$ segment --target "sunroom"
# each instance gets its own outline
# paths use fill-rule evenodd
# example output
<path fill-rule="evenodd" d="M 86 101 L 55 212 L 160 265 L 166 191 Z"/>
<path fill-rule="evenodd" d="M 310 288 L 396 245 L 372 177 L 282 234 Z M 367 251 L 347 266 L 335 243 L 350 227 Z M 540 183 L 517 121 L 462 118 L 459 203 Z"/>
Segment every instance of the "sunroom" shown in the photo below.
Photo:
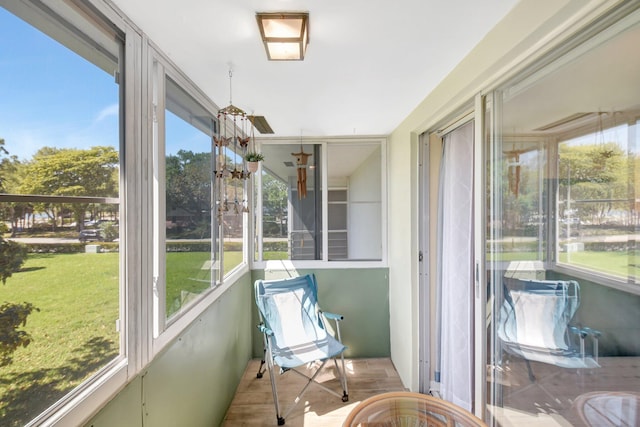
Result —
<path fill-rule="evenodd" d="M 263 354 L 253 290 L 255 280 L 316 274 L 322 306 L 345 315 L 342 332 L 348 360 L 380 359 L 390 361 L 406 390 L 437 395 L 474 413 L 489 425 L 635 425 L 640 423 L 640 296 L 637 251 L 640 94 L 640 3 L 636 1 L 516 1 L 492 3 L 492 25 L 473 33 L 477 38 L 430 89 L 413 83 L 414 101 L 399 117 L 390 130 L 364 134 L 356 124 L 372 119 L 354 115 L 348 131 L 333 131 L 335 114 L 313 116 L 313 126 L 294 122 L 311 111 L 299 104 L 282 124 L 277 113 L 251 105 L 251 94 L 262 91 L 275 97 L 319 83 L 307 77 L 303 67 L 314 61 L 314 43 L 333 41 L 316 6 L 300 2 L 282 7 L 308 11 L 311 35 L 307 55 L 301 62 L 267 60 L 254 14 L 263 6 L 244 3 L 233 11 L 207 2 L 0 0 L 0 54 L 4 103 L 0 116 L 0 212 L 2 216 L 0 315 L 12 314 L 11 338 L 2 331 L 0 421 L 1 425 L 172 426 L 240 425 L 242 420 L 225 418 L 246 368 Z M 220 59 L 221 76 L 193 66 L 193 58 L 209 55 L 196 39 L 178 47 L 170 38 L 192 24 L 241 28 L 266 63 L 289 78 L 290 88 L 270 87 L 231 56 Z M 325 72 L 341 74 L 356 93 L 361 85 L 381 97 L 404 76 L 401 68 L 381 81 L 353 80 L 348 68 L 332 69 Z M 433 2 L 408 2 L 405 10 L 440 11 Z M 247 170 L 250 151 L 263 155 L 256 172 Z M 331 99 L 335 110 L 349 112 L 350 100 Z M 421 25 L 437 29 L 442 24 L 429 17 Z M 206 18 L 224 10 L 234 15 Z M 302 403 L 313 409 L 313 394 Z"/>

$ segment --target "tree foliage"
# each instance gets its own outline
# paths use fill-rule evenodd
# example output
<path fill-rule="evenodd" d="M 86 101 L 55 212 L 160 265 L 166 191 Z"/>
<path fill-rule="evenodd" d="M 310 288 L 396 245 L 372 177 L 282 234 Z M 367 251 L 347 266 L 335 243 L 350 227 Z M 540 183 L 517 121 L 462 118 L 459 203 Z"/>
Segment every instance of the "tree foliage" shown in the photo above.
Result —
<path fill-rule="evenodd" d="M 31 337 L 29 333 L 19 328 L 26 325 L 27 318 L 33 310 L 38 310 L 32 304 L 27 302 L 21 303 L 14 303 L 4 302 L 0 307 L 0 367 L 8 365 L 12 362 L 12 356 L 16 349 L 20 347 L 26 347 L 31 341 Z M 0 280 L 4 284 L 11 275 L 22 267 L 27 255 L 27 251 L 25 246 L 13 241 L 6 240 L 0 237 Z"/>
<path fill-rule="evenodd" d="M 39 311 L 33 304 L 26 302 L 19 304 L 6 302 L 0 305 L 0 367 L 11 364 L 13 360 L 13 353 L 20 347 L 25 347 L 29 345 L 32 339 L 30 334 L 20 328 L 26 325 L 27 318 L 34 310 Z"/>
<path fill-rule="evenodd" d="M 65 196 L 84 196 L 115 197 L 118 193 L 118 182 L 116 173 L 119 162 L 118 152 L 112 147 L 95 146 L 89 149 L 63 149 L 48 147 L 41 148 L 24 166 L 21 179 L 17 191 L 22 194 L 31 194 Z M 57 215 L 61 209 L 71 209 L 79 227 L 84 221 L 85 214 L 88 208 L 88 204 L 75 204 L 65 207 L 48 203 L 42 203 L 35 206 L 36 210 L 47 214 L 55 228 Z"/>
<path fill-rule="evenodd" d="M 629 184 L 633 184 L 629 179 L 629 157 L 615 141 L 601 144 L 577 145 L 569 145 L 561 146 L 559 168 L 559 200 L 582 201 L 579 205 L 571 204 L 572 209 L 579 208 L 578 216 L 584 219 L 589 218 L 596 222 L 602 221 L 612 209 L 626 210 L 630 206 L 628 201 L 630 192 Z M 564 210 L 569 205 L 563 204 L 559 213 L 561 217 L 565 215 Z"/>
<path fill-rule="evenodd" d="M 117 183 L 114 179 L 114 171 L 118 167 L 119 158 L 118 154 L 113 147 L 103 147 L 99 146 L 88 149 L 62 149 L 47 147 L 41 148 L 26 165 L 25 175 L 20 188 L 24 194 L 36 194 L 70 196 L 97 196 L 108 197 L 117 195 Z"/>
<path fill-rule="evenodd" d="M 187 213 L 198 223 L 209 215 L 211 200 L 211 153 L 195 153 L 185 150 L 181 150 L 175 155 L 166 156 L 166 208 L 168 217 L 178 215 L 182 212 Z"/>
<path fill-rule="evenodd" d="M 23 265 L 27 255 L 27 251 L 26 246 L 16 242 L 4 239 L 5 238 L 0 237 L 0 280 L 4 284 L 9 277 L 15 272 L 19 271 L 22 266 Z"/>

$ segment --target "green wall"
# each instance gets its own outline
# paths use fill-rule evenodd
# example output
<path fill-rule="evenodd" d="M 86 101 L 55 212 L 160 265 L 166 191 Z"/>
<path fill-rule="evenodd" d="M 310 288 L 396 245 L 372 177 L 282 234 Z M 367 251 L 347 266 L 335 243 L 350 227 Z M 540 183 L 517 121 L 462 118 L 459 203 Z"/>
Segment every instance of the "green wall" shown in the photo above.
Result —
<path fill-rule="evenodd" d="M 372 269 L 355 269 L 277 270 L 253 271 L 252 280 L 263 279 L 272 279 L 297 276 L 315 272 L 318 284 L 318 298 L 320 306 L 324 311 L 341 314 L 345 317 L 340 326 L 343 343 L 349 348 L 345 352 L 345 357 L 355 358 L 372 357 L 390 357 L 389 297 L 388 268 L 374 268 Z M 263 350 L 262 336 L 255 326 L 258 322 L 258 316 L 254 301 L 254 296 L 252 293 L 253 358 L 262 358 Z"/>
<path fill-rule="evenodd" d="M 195 321 L 97 414 L 84 426 L 99 427 L 125 426 L 130 427 L 216 426 L 221 424 L 249 359 L 262 357 L 262 339 L 256 327 L 258 322 L 252 284 L 255 279 L 287 277 L 314 272 L 318 280 L 320 304 L 324 310 L 345 315 L 345 319 L 341 324 L 342 339 L 348 347 L 345 357 L 390 357 L 388 282 L 388 269 L 345 269 L 284 271 L 255 271 L 246 275 L 229 289 L 204 313 Z"/>
<path fill-rule="evenodd" d="M 547 272 L 547 279 L 562 279 L 577 280 L 580 286 L 580 305 L 571 324 L 598 330 L 603 334 L 599 339 L 599 355 L 616 357 L 627 356 L 640 356 L 640 296 L 583 279 L 579 279 L 555 272 Z"/>
<path fill-rule="evenodd" d="M 242 375 L 251 356 L 251 343 L 250 332 L 254 304 L 251 295 L 250 275 L 246 275 L 229 289 L 204 313 L 198 318 L 145 369 L 97 414 L 86 426 L 99 427 L 125 426 L 130 427 L 146 426 L 163 427 L 186 426 L 193 427 L 204 426 L 209 427 L 221 424 Z"/>

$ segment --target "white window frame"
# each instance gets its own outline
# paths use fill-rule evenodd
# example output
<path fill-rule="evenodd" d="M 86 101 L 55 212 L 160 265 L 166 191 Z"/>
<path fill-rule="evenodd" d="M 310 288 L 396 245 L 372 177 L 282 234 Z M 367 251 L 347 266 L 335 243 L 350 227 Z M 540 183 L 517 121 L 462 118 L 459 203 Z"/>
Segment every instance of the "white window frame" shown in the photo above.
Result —
<path fill-rule="evenodd" d="M 124 190 L 128 187 L 135 187 L 136 176 L 125 180 L 124 170 L 127 158 L 133 158 L 135 144 L 124 144 L 124 140 L 137 140 L 131 131 L 132 117 L 140 109 L 129 100 L 134 99 L 136 74 L 133 66 L 123 68 L 122 64 L 133 64 L 131 52 L 140 46 L 140 38 L 114 11 L 101 3 L 95 5 L 95 11 L 90 8 L 80 11 L 78 6 L 60 2 L 45 0 L 43 4 L 51 10 L 48 12 L 27 1 L 1 1 L 0 6 L 56 39 L 63 39 L 76 54 L 92 56 L 91 51 L 104 49 L 106 56 L 112 55 L 120 60 L 119 74 L 120 94 L 120 191 L 119 202 L 120 218 L 126 218 L 131 206 L 135 206 L 136 194 Z M 126 265 L 136 265 L 132 258 L 136 251 L 131 250 L 137 241 L 132 224 L 126 222 L 120 229 L 120 271 L 119 275 L 120 291 L 119 315 L 120 339 L 120 354 L 68 394 L 30 421 L 28 426 L 80 425 L 135 375 L 140 366 L 140 348 L 131 338 L 136 336 L 134 329 L 136 324 L 130 321 L 136 313 L 135 307 L 125 303 L 135 297 L 136 288 L 129 285 L 138 272 L 127 270 Z M 114 33 L 123 35 L 128 48 L 112 49 Z M 123 115 L 125 108 L 133 112 L 128 118 Z M 123 85 L 124 79 L 131 84 Z"/>
<path fill-rule="evenodd" d="M 153 172 L 152 181 L 153 207 L 152 234 L 153 238 L 152 249 L 154 260 L 149 261 L 153 268 L 152 276 L 153 290 L 146 292 L 151 300 L 152 312 L 147 314 L 149 324 L 153 326 L 150 356 L 154 356 L 175 339 L 215 301 L 249 270 L 247 259 L 247 219 L 244 213 L 243 226 L 243 261 L 231 271 L 224 273 L 221 283 L 206 290 L 190 305 L 183 311 L 174 315 L 171 319 L 166 320 L 166 315 L 164 271 L 156 271 L 157 266 L 166 266 L 165 249 L 166 245 L 165 226 L 165 154 L 165 82 L 166 77 L 170 78 L 183 90 L 210 113 L 212 117 L 216 117 L 219 108 L 208 98 L 169 60 L 160 51 L 150 47 L 148 59 L 150 66 L 148 92 L 154 94 L 149 106 L 154 118 L 152 129 L 153 135 L 152 142 L 154 146 L 149 148 L 153 155 Z M 223 236 L 219 236 L 220 245 L 219 250 L 221 263 L 224 256 L 223 249 Z"/>
<path fill-rule="evenodd" d="M 558 70 L 563 66 L 636 25 L 640 22 L 640 10 L 636 10 L 617 20 L 615 16 L 608 17 L 600 23 L 600 27 L 593 27 L 588 29 L 561 48 L 556 50 L 555 54 L 548 60 L 543 62 L 536 68 L 534 64 L 527 76 L 510 85 L 505 85 L 504 93 L 506 97 L 516 93 L 534 84 L 542 78 Z M 557 226 L 549 223 L 547 227 L 547 253 L 544 261 L 547 267 L 555 272 L 592 282 L 596 284 L 609 287 L 640 296 L 640 280 L 631 281 L 629 277 L 621 278 L 602 272 L 566 263 L 558 262 L 558 243 Z M 549 160 L 558 159 L 557 147 L 552 146 L 558 142 L 549 142 L 545 154 Z M 557 176 L 558 162 L 548 161 L 547 168 L 544 172 L 547 176 Z M 546 201 L 557 211 L 557 200 L 553 198 Z M 637 132 L 638 122 L 630 128 L 630 138 L 633 138 L 633 132 Z M 555 195 L 555 191 L 548 191 L 549 197 Z M 551 221 L 549 214 L 546 221 Z M 607 27 L 602 29 L 602 25 Z M 526 70 L 523 74 L 527 74 Z"/>
<path fill-rule="evenodd" d="M 0 0 L 0 6 L 19 16 L 26 16 L 29 23 L 51 35 L 71 44 L 72 49 L 83 55 L 94 50 L 113 54 L 108 42 L 113 40 L 112 33 L 120 33 L 124 41 L 119 53 L 120 71 L 116 77 L 120 85 L 120 119 L 121 123 L 120 172 L 120 343 L 121 354 L 76 388 L 31 421 L 28 426 L 53 426 L 82 425 L 129 382 L 142 372 L 158 353 L 181 334 L 184 330 L 229 288 L 248 272 L 248 221 L 244 218 L 244 262 L 225 274 L 222 284 L 205 292 L 194 304 L 158 331 L 154 339 L 153 252 L 157 238 L 154 233 L 155 210 L 163 207 L 153 196 L 153 167 L 145 162 L 154 162 L 154 137 L 160 135 L 157 129 L 164 124 L 159 121 L 142 121 L 146 117 L 154 117 L 154 111 L 160 104 L 160 92 L 153 92 L 154 73 L 165 72 L 215 117 L 219 108 L 200 91 L 121 12 L 104 0 L 91 0 L 86 4 L 53 0 L 41 0 L 45 8 L 41 9 L 27 0 Z M 78 39 L 75 31 L 58 24 L 67 20 L 71 27 L 79 26 L 86 39 Z M 161 177 L 156 177 L 157 182 L 163 183 Z M 49 16 L 50 10 L 58 15 Z"/>
<path fill-rule="evenodd" d="M 388 263 L 387 248 L 388 244 L 387 231 L 388 227 L 387 186 L 388 175 L 387 166 L 387 137 L 383 136 L 355 137 L 329 137 L 320 139 L 312 138 L 263 138 L 255 139 L 259 149 L 262 145 L 281 144 L 305 144 L 320 145 L 322 155 L 320 163 L 321 167 L 322 209 L 322 260 L 262 260 L 262 183 L 260 171 L 256 173 L 254 183 L 257 189 L 255 205 L 256 213 L 256 230 L 252 230 L 250 239 L 252 243 L 248 253 L 257 253 L 259 257 L 251 262 L 251 268 L 261 270 L 318 269 L 349 269 L 378 268 L 387 267 Z M 328 254 L 328 226 L 328 197 L 329 185 L 327 172 L 328 168 L 328 147 L 342 145 L 356 145 L 359 144 L 380 145 L 381 154 L 381 184 L 381 234 L 382 248 L 380 260 L 328 260 Z"/>

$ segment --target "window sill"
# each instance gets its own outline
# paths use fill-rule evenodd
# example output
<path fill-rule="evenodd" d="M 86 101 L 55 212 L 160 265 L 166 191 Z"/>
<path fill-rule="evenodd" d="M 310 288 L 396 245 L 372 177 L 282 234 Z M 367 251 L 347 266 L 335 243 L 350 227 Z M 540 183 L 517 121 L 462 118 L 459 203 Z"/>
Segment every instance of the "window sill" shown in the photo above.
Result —
<path fill-rule="evenodd" d="M 571 276 L 576 278 L 585 280 L 600 285 L 605 286 L 636 295 L 640 295 L 640 284 L 630 282 L 606 274 L 584 269 L 566 264 L 555 264 L 553 271 Z"/>
<path fill-rule="evenodd" d="M 291 260 L 267 260 L 269 261 L 254 262 L 251 268 L 254 270 L 263 270 L 282 271 L 302 269 L 357 269 L 384 268 L 388 268 L 386 261 L 370 261 L 342 260 L 338 261 L 306 260 L 293 261 Z"/>
<path fill-rule="evenodd" d="M 231 287 L 245 274 L 249 272 L 248 264 L 241 264 L 228 274 L 221 285 L 211 289 L 206 293 L 197 301 L 171 322 L 161 334 L 154 340 L 153 347 L 153 356 L 157 355 L 162 349 L 174 340 L 213 303 L 227 290 Z"/>
<path fill-rule="evenodd" d="M 129 378 L 128 363 L 124 357 L 120 360 L 114 361 L 112 366 L 106 368 L 89 381 L 84 383 L 74 392 L 68 394 L 66 398 L 56 404 L 26 425 L 26 427 L 83 425 L 89 418 L 93 416 L 118 392 L 127 384 Z"/>

